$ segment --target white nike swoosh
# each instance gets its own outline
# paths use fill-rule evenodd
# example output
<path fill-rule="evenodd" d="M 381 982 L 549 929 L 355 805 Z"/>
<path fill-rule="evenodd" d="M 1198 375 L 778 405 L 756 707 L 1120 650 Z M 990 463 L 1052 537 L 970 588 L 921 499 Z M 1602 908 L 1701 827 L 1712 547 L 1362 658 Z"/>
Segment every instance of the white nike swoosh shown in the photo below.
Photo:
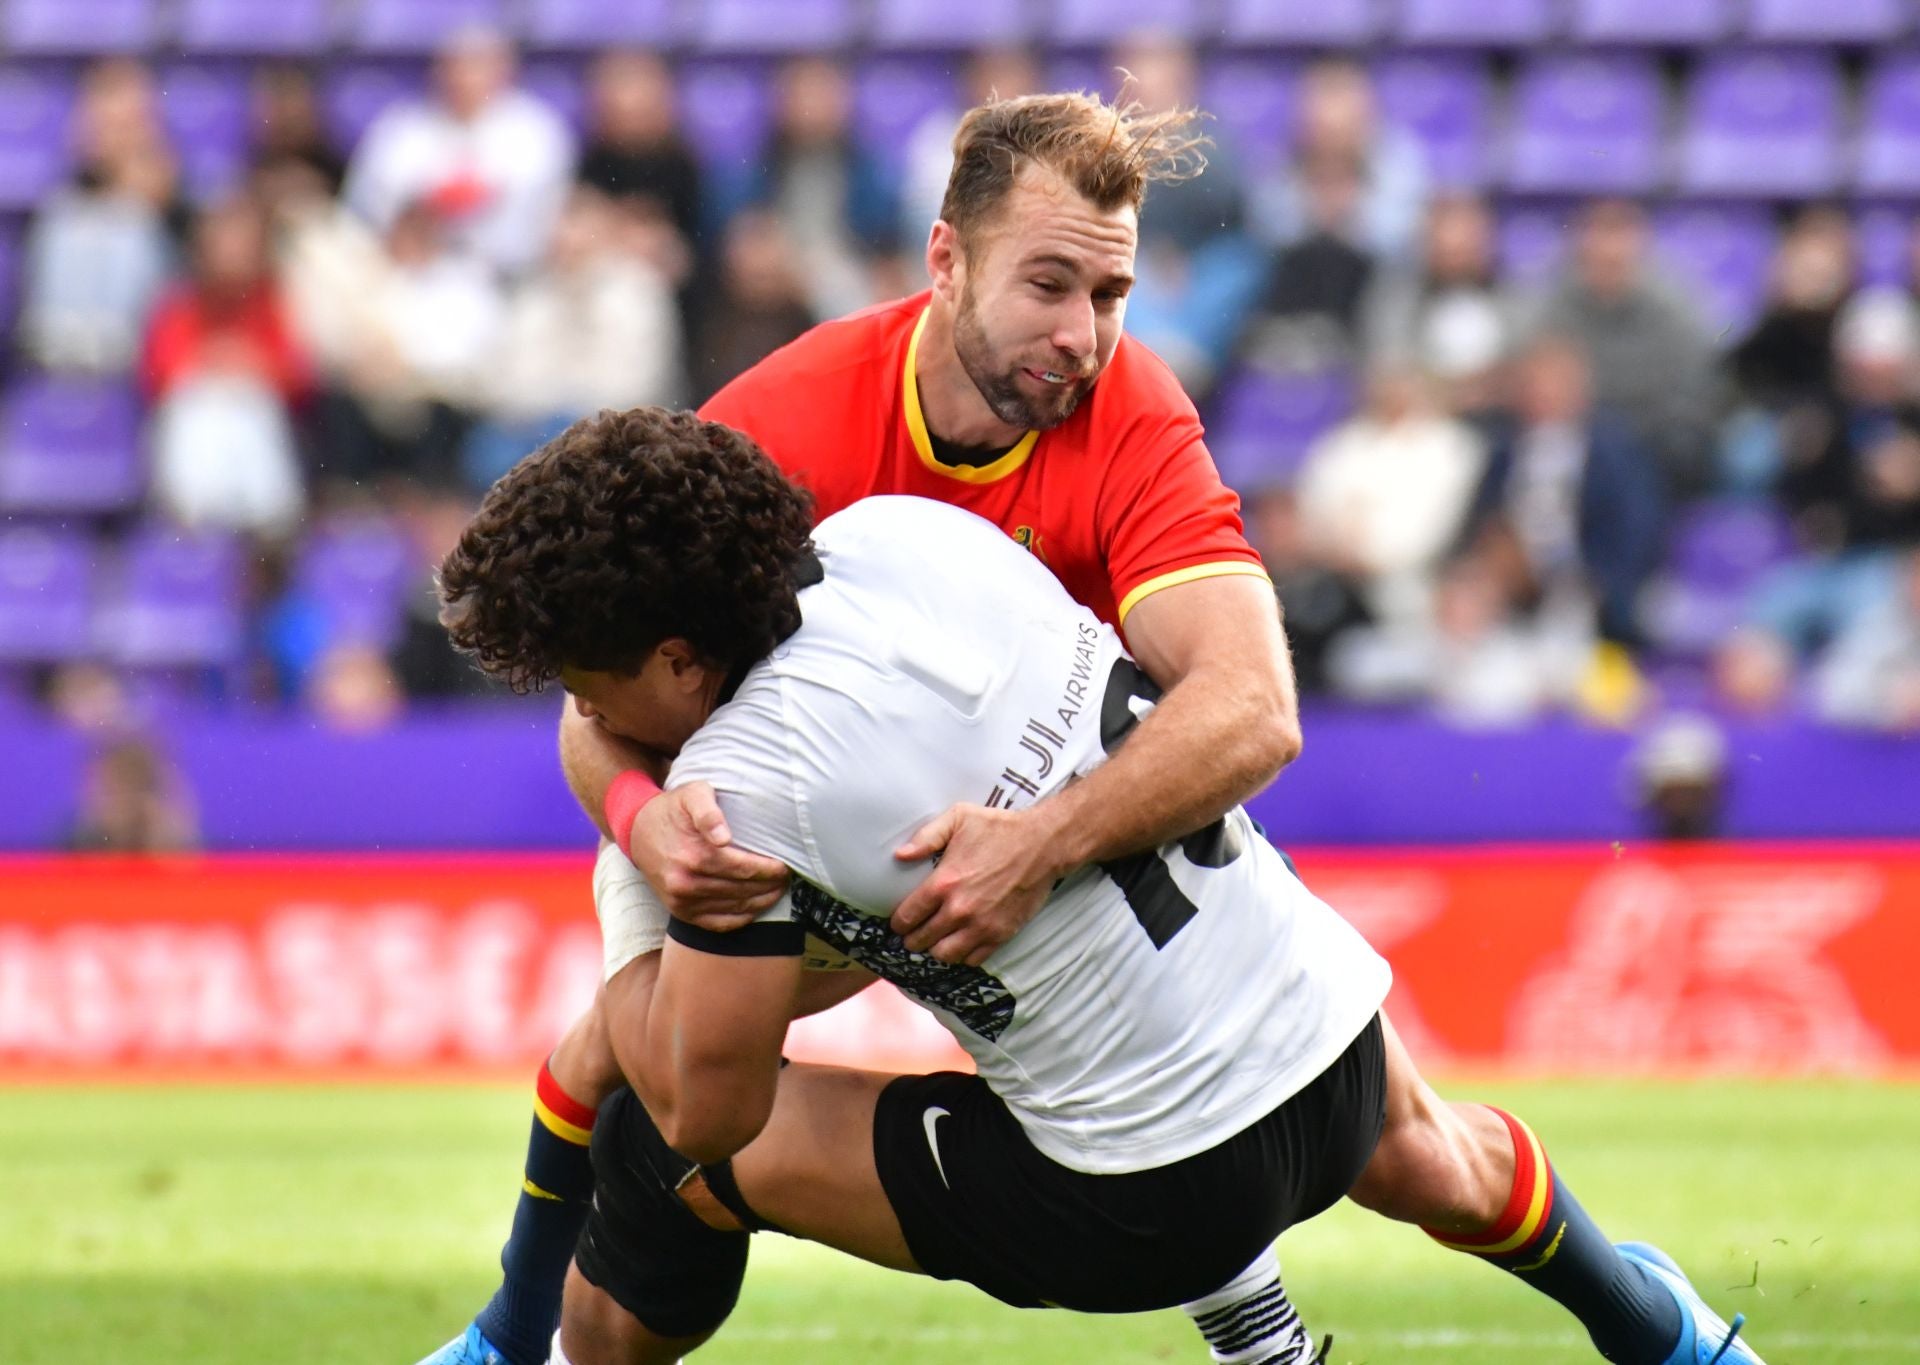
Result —
<path fill-rule="evenodd" d="M 938 1143 L 936 1130 L 938 1122 L 941 1118 L 950 1116 L 950 1111 L 934 1105 L 923 1112 L 923 1125 L 936 1166 L 944 1185 L 951 1191 L 951 1186 L 945 1174 Z"/>

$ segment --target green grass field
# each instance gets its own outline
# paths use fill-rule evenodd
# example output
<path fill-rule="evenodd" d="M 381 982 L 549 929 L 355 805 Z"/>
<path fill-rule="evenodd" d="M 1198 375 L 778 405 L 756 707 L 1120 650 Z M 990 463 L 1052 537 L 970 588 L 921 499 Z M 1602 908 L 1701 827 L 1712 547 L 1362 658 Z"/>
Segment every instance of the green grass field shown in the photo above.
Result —
<path fill-rule="evenodd" d="M 9 1182 L 0 1211 L 0 1361 L 7 1365 L 406 1365 L 460 1327 L 487 1292 L 515 1190 L 527 1118 L 525 1091 L 497 1087 L 0 1089 L 0 1165 Z M 1614 1236 L 1649 1235 L 1672 1251 L 1725 1311 L 1744 1310 L 1771 1365 L 1920 1361 L 1920 1087 L 1837 1084 L 1454 1084 L 1446 1091 L 1496 1101 L 1529 1118 L 1575 1191 Z M 815 1363 L 1204 1362 L 1198 1339 L 1178 1312 L 1115 1320 L 1010 1311 L 966 1288 L 895 1275 L 777 1237 L 760 1238 L 740 1311 L 700 1361 Z M 1345 1206 L 1282 1241 L 1286 1280 L 1315 1333 L 1334 1332 L 1336 1362 L 1573 1362 L 1593 1359 L 1572 1320 L 1501 1275 Z"/>

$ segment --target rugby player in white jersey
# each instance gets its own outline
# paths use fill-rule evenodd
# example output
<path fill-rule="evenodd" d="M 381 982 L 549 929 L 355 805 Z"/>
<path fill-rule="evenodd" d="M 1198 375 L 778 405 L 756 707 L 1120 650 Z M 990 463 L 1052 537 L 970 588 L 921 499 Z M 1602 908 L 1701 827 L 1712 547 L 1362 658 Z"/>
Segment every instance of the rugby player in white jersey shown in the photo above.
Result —
<path fill-rule="evenodd" d="M 871 498 L 809 529 L 807 500 L 738 432 L 688 415 L 645 409 L 580 422 L 498 484 L 441 571 L 453 639 L 516 687 L 562 680 L 580 716 L 670 783 L 711 783 L 739 844 L 792 868 L 791 890 L 749 927 L 721 935 L 669 918 L 611 854 L 601 863 L 606 1026 L 632 1090 L 614 1098 L 594 1128 L 595 1205 L 578 1248 L 553 1359 L 579 1365 L 673 1360 L 712 1333 L 738 1296 L 749 1229 L 776 1228 L 902 1270 L 967 1280 L 1008 1303 L 1112 1313 L 1185 1305 L 1221 1362 L 1300 1362 L 1308 1343 L 1277 1282 L 1272 1240 L 1345 1195 L 1509 1270 L 1574 1310 L 1607 1360 L 1651 1364 L 1758 1361 L 1652 1248 L 1608 1245 L 1518 1120 L 1482 1106 L 1445 1104 L 1423 1083 L 1379 1011 L 1390 979 L 1385 962 L 1298 881 L 1241 810 L 1158 851 L 1081 869 L 1058 884 L 1044 913 L 977 967 L 908 951 L 886 918 L 924 871 L 893 856 L 906 837 L 959 800 L 1011 807 L 1041 799 L 1098 766 L 1152 704 L 1156 691 L 1107 628 L 991 524 L 932 501 Z M 786 1024 L 878 977 L 929 1007 L 973 1057 L 978 1073 L 902 1077 L 781 1062 Z M 625 835 L 653 780 L 638 770 L 608 782 L 608 829 Z M 809 940 L 858 965 L 808 980 Z"/>

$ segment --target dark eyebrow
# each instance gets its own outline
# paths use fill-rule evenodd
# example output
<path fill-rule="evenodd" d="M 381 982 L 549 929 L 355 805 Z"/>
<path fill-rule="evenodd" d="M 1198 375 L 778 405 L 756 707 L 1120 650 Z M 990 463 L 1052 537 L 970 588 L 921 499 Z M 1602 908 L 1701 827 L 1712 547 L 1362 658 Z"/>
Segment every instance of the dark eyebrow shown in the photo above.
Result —
<path fill-rule="evenodd" d="M 1026 262 L 1027 266 L 1051 265 L 1060 268 L 1068 274 L 1077 276 L 1081 271 L 1081 263 L 1056 253 L 1044 253 L 1029 257 Z M 1101 282 L 1103 287 L 1123 286 L 1130 287 L 1136 282 L 1133 275 L 1122 273 L 1117 273 L 1109 276 Z"/>

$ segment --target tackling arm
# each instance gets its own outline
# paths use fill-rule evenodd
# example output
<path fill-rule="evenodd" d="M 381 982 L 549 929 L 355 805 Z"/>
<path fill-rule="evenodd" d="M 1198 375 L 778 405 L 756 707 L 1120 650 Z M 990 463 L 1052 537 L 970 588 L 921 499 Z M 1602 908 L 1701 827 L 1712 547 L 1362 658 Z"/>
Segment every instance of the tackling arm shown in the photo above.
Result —
<path fill-rule="evenodd" d="M 670 1146 L 693 1162 L 720 1162 L 747 1145 L 762 1129 L 772 1108 L 786 1029 L 800 998 L 801 958 L 796 954 L 754 956 L 708 952 L 670 940 L 660 954 L 637 959 L 608 982 L 604 1003 L 609 1034 L 623 1070 Z"/>
<path fill-rule="evenodd" d="M 1175 585 L 1142 599 L 1126 620 L 1129 643 L 1142 668 L 1166 690 L 1160 702 L 1104 766 L 1026 811 L 1013 812 L 961 805 L 943 814 L 896 852 L 902 860 L 916 861 L 945 850 L 942 861 L 896 909 L 892 923 L 909 948 L 949 961 L 981 962 L 1034 914 L 1055 882 L 1080 866 L 1152 848 L 1203 827 L 1265 786 L 1301 749 L 1294 679 L 1273 590 L 1264 577 L 1236 573 Z"/>

